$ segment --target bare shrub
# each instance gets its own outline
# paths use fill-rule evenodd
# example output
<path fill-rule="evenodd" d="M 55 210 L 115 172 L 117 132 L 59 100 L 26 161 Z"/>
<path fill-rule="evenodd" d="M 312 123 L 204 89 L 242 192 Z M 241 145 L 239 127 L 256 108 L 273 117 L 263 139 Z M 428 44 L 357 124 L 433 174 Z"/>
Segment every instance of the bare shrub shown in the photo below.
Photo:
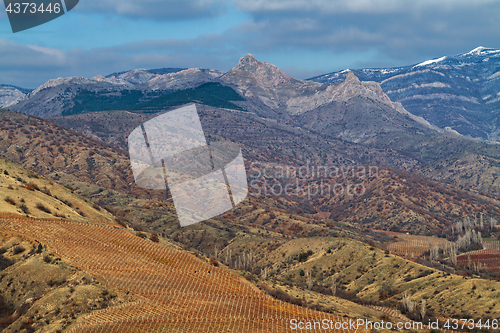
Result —
<path fill-rule="evenodd" d="M 21 204 L 19 208 L 21 209 L 21 211 L 27 215 L 31 212 L 29 211 L 28 207 L 25 204 Z"/>
<path fill-rule="evenodd" d="M 16 203 L 11 197 L 7 196 L 4 200 L 8 203 L 15 206 L 16 204 Z"/>
<path fill-rule="evenodd" d="M 49 209 L 41 203 L 37 203 L 36 206 L 36 208 L 43 212 L 50 214 L 51 214 L 51 213 L 50 209 Z"/>
<path fill-rule="evenodd" d="M 155 232 L 153 232 L 150 237 L 150 240 L 156 243 L 159 243 L 159 238 L 157 233 Z"/>
<path fill-rule="evenodd" d="M 38 192 L 39 190 L 39 189 L 37 185 L 33 183 L 28 183 L 23 186 L 28 190 L 33 191 L 37 190 Z"/>
<path fill-rule="evenodd" d="M 19 254 L 25 251 L 25 248 L 22 246 L 20 245 L 15 246 L 13 249 L 13 253 L 16 254 L 14 255 Z"/>

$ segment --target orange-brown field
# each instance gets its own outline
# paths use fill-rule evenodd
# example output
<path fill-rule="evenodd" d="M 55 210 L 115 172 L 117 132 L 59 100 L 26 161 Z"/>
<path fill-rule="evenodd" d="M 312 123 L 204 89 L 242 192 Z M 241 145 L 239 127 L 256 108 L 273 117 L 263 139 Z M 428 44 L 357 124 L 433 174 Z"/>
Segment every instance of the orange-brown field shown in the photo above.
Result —
<path fill-rule="evenodd" d="M 437 245 L 441 249 L 445 249 L 451 246 L 452 242 L 442 238 L 426 236 L 413 235 L 388 231 L 380 231 L 390 236 L 397 237 L 398 241 L 394 243 L 388 244 L 387 249 L 392 253 L 401 256 L 411 258 L 417 258 L 421 256 L 424 252 L 429 251 L 432 246 Z"/>
<path fill-rule="evenodd" d="M 478 267 L 479 270 L 484 271 L 500 272 L 500 241 L 485 241 L 483 243 L 484 249 L 475 251 L 468 252 L 461 255 L 457 256 L 457 263 L 461 266 L 465 267 L 470 266 L 471 268 Z"/>
<path fill-rule="evenodd" d="M 320 321 L 326 318 L 334 322 L 347 321 L 342 317 L 310 310 L 274 299 L 238 275 L 226 269 L 209 265 L 192 254 L 143 239 L 126 229 L 110 226 L 53 220 L 0 216 L 0 232 L 17 233 L 46 245 L 51 253 L 74 266 L 87 272 L 99 280 L 111 286 L 131 293 L 139 297 L 139 301 L 128 303 L 82 315 L 64 331 L 72 333 L 95 332 L 109 333 L 114 332 L 253 332 L 291 332 L 290 319 L 306 322 Z M 316 330 L 315 332 L 339 330 Z"/>

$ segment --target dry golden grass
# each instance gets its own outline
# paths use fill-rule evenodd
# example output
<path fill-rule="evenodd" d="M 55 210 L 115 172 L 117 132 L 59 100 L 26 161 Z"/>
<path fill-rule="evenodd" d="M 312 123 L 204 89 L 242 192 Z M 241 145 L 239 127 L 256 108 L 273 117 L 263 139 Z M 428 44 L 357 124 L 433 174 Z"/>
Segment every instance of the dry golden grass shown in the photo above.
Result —
<path fill-rule="evenodd" d="M 300 271 L 311 272 L 314 285 L 330 288 L 333 280 L 338 287 L 355 294 L 364 301 L 379 302 L 382 289 L 392 289 L 393 295 L 386 299 L 386 306 L 393 306 L 400 303 L 402 297 L 406 291 L 418 304 L 424 298 L 435 315 L 450 318 L 464 318 L 468 316 L 475 318 L 498 318 L 500 314 L 500 282 L 477 278 L 469 278 L 453 274 L 448 274 L 393 255 L 387 255 L 381 250 L 354 240 L 326 237 L 313 237 L 289 240 L 278 245 L 272 250 L 266 246 L 259 246 L 262 250 L 253 248 L 253 255 L 256 259 L 255 266 L 259 270 L 267 267 L 269 271 L 268 277 L 306 289 L 306 276 L 300 276 Z M 248 242 L 234 242 L 230 245 L 233 255 L 240 252 L 240 249 L 250 248 Z M 297 260 L 298 255 L 307 251 L 313 251 L 306 261 L 301 262 Z"/>
<path fill-rule="evenodd" d="M 96 221 L 101 221 L 109 223 L 114 223 L 114 217 L 110 213 L 66 188 L 15 163 L 4 158 L 0 157 L 0 212 L 10 214 L 16 214 L 40 218 L 66 218 L 71 220 L 83 222 Z"/>

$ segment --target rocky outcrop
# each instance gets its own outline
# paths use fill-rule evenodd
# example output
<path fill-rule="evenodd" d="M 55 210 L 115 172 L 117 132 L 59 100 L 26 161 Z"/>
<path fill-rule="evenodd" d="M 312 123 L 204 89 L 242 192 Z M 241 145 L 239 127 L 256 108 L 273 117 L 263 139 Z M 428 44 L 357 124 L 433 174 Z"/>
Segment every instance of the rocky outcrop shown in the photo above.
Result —
<path fill-rule="evenodd" d="M 17 101 L 22 99 L 25 95 L 25 93 L 14 87 L 10 86 L 0 86 L 0 107 L 5 107 L 12 104 L 17 102 Z"/>

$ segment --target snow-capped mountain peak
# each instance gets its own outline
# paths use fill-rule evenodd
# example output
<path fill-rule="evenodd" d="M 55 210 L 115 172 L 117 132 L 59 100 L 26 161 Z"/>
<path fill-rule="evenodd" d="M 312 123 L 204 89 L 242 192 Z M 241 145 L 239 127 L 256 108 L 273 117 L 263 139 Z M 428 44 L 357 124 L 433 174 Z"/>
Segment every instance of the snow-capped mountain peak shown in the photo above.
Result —
<path fill-rule="evenodd" d="M 500 50 L 490 48 L 486 48 L 482 46 L 480 46 L 474 49 L 469 52 L 462 54 L 462 56 L 479 56 L 491 54 L 496 53 L 500 53 Z"/>

